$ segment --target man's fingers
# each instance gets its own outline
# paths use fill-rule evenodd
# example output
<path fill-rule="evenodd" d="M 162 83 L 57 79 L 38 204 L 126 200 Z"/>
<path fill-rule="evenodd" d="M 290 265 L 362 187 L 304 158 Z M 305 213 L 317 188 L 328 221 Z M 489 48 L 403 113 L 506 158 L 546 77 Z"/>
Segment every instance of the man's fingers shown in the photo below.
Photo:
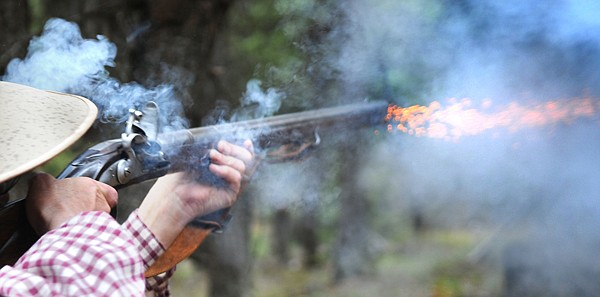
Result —
<path fill-rule="evenodd" d="M 118 194 L 116 190 L 112 187 L 108 185 L 101 182 L 97 182 L 98 189 L 100 193 L 106 201 L 106 202 L 110 208 L 111 209 L 117 206 L 118 200 Z"/>
<path fill-rule="evenodd" d="M 99 182 L 87 177 L 79 177 L 57 180 L 52 176 L 48 174 L 38 174 L 32 179 L 29 192 L 27 198 L 27 215 L 30 222 L 38 234 L 42 234 L 59 226 L 80 213 L 88 211 L 99 211 L 108 212 L 117 205 L 118 197 L 117 191 L 113 188 L 106 184 Z"/>
<path fill-rule="evenodd" d="M 230 158 L 223 158 L 221 163 L 215 162 L 216 164 L 232 166 L 234 168 L 239 171 L 242 176 L 244 181 L 248 181 L 253 174 L 257 167 L 258 163 L 255 157 L 253 143 L 248 139 L 244 141 L 243 146 L 234 145 L 226 141 L 220 141 L 217 145 L 218 152 Z M 236 160 L 242 161 L 240 163 Z"/>
<path fill-rule="evenodd" d="M 243 144 L 246 149 L 251 153 L 254 154 L 254 149 L 252 141 L 248 139 L 246 139 Z"/>
<path fill-rule="evenodd" d="M 44 190 L 51 186 L 54 181 L 55 181 L 55 177 L 47 173 L 41 172 L 40 173 L 36 173 L 30 181 L 30 185 L 36 185 L 35 189 Z"/>
<path fill-rule="evenodd" d="M 226 141 L 219 141 L 217 145 L 218 151 L 227 156 L 230 156 L 239 159 L 246 164 L 251 163 L 254 157 L 253 148 L 251 141 L 247 140 L 244 143 L 244 147 L 232 144 Z"/>
<path fill-rule="evenodd" d="M 217 176 L 224 179 L 233 189 L 237 192 L 241 183 L 242 177 L 242 173 L 229 166 L 213 164 L 210 164 L 209 167 L 210 171 Z"/>
<path fill-rule="evenodd" d="M 210 153 L 211 162 L 214 164 L 218 165 L 222 165 L 231 167 L 236 170 L 242 173 L 246 170 L 246 164 L 241 160 L 237 158 L 223 154 L 220 152 L 216 150 L 211 150 Z"/>

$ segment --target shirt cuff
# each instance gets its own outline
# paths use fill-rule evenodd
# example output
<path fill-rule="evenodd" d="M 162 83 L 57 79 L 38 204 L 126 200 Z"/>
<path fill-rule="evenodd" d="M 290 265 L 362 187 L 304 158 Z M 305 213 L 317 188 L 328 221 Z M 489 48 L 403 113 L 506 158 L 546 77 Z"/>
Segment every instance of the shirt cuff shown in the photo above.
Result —
<path fill-rule="evenodd" d="M 146 288 L 146 292 L 153 293 L 153 297 L 167 297 L 171 296 L 170 292 L 169 283 L 170 278 L 172 277 L 177 267 L 175 266 L 165 272 L 149 278 L 146 278 L 145 283 Z"/>
<path fill-rule="evenodd" d="M 152 232 L 139 217 L 138 213 L 138 209 L 137 209 L 131 213 L 127 220 L 123 223 L 123 227 L 131 233 L 134 239 L 135 244 L 140 253 L 145 269 L 147 269 L 155 262 L 158 257 L 164 253 L 165 249 Z"/>

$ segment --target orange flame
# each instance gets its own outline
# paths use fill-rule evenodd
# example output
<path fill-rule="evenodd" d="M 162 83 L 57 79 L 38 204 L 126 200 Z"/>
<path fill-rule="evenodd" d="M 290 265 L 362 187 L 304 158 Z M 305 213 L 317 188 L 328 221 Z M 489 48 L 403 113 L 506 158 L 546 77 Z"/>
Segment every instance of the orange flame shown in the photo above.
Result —
<path fill-rule="evenodd" d="M 390 105 L 385 119 L 388 123 L 388 131 L 391 132 L 395 130 L 415 136 L 437 138 L 448 140 L 457 140 L 462 137 L 476 135 L 495 128 L 505 128 L 512 132 L 525 128 L 535 128 L 560 123 L 569 123 L 579 118 L 592 118 L 600 107 L 600 103 L 588 97 L 559 100 L 533 104 L 527 106 L 516 103 L 510 103 L 499 111 L 484 112 L 491 109 L 492 101 L 487 99 L 482 102 L 479 109 L 473 108 L 471 100 L 467 98 L 460 100 L 450 99 L 448 107 L 443 107 L 439 102 L 435 101 L 428 106 L 415 105 L 408 107 L 401 107 L 394 105 Z"/>

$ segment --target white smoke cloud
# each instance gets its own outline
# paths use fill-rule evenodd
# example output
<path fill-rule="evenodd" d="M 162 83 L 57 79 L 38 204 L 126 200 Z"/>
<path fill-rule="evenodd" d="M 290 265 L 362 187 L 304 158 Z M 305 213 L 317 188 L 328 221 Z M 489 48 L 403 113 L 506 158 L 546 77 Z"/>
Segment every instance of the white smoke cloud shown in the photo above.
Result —
<path fill-rule="evenodd" d="M 252 78 L 246 85 L 246 90 L 240 100 L 241 106 L 234 113 L 232 117 L 232 121 L 236 121 L 261 118 L 271 116 L 277 112 L 281 108 L 282 100 L 286 98 L 284 93 L 274 88 L 268 88 L 264 91 L 261 87 L 261 81 Z"/>
<path fill-rule="evenodd" d="M 187 126 L 187 122 L 182 116 L 182 108 L 180 102 L 174 93 L 172 85 L 161 85 L 148 88 L 135 82 L 123 83 L 109 76 L 109 71 L 105 68 L 115 66 L 114 58 L 117 52 L 116 46 L 106 38 L 100 35 L 95 39 L 84 39 L 77 24 L 60 19 L 55 18 L 47 21 L 41 35 L 32 39 L 29 45 L 26 57 L 22 59 L 14 58 L 8 65 L 2 80 L 23 84 L 42 89 L 75 94 L 83 96 L 93 101 L 98 107 L 100 111 L 100 121 L 121 122 L 126 120 L 129 108 L 139 108 L 149 101 L 155 101 L 159 106 L 162 116 L 162 129 L 167 130 L 174 130 L 181 129 Z"/>
<path fill-rule="evenodd" d="M 30 42 L 26 59 L 12 59 L 8 65 L 3 80 L 24 84 L 38 88 L 58 91 L 70 89 L 81 83 L 89 83 L 90 76 L 105 72 L 105 66 L 114 66 L 114 60 L 117 51 L 116 46 L 100 35 L 97 39 L 83 39 L 77 25 L 60 19 L 51 19 L 46 23 L 42 36 L 34 37 Z"/>
<path fill-rule="evenodd" d="M 516 268 L 530 284 L 512 283 L 505 296 L 594 296 L 598 290 L 599 263 L 595 256 L 600 238 L 596 231 L 600 226 L 600 187 L 596 180 L 600 179 L 598 117 L 570 123 L 554 125 L 539 129 L 520 130 L 515 134 L 488 134 L 464 138 L 455 143 L 396 134 L 386 136 L 390 140 L 364 150 L 374 157 L 363 165 L 365 184 L 381 195 L 377 200 L 389 206 L 379 217 L 386 215 L 397 216 L 397 210 L 420 211 L 432 225 L 499 230 L 478 253 L 502 257 L 502 268 L 508 273 Z M 504 1 L 482 0 L 445 1 L 435 0 L 411 1 L 380 0 L 373 1 L 350 0 L 337 2 L 343 15 L 322 40 L 330 43 L 317 45 L 306 52 L 332 49 L 324 61 L 339 74 L 347 98 L 363 98 L 373 94 L 372 87 L 381 85 L 378 95 L 401 104 L 468 97 L 475 102 L 490 98 L 497 108 L 508 102 L 542 101 L 576 97 L 585 94 L 598 97 L 600 93 L 600 34 L 596 34 L 600 21 L 600 11 L 595 1 Z M 266 184 L 259 198 L 270 206 L 318 205 L 323 202 L 305 200 L 296 193 L 309 196 L 310 192 L 317 193 L 322 176 L 315 174 L 330 162 L 305 167 L 284 165 L 262 176 Z M 407 93 L 414 94 L 418 98 L 405 98 Z M 315 6 L 309 9 L 321 10 L 323 6 Z M 278 1 L 283 6 L 290 2 Z"/>
<path fill-rule="evenodd" d="M 393 201 L 410 209 L 420 209 L 432 223 L 442 226 L 502 226 L 485 252 L 502 254 L 506 271 L 515 268 L 534 283 L 524 288 L 516 281 L 507 296 L 595 296 L 599 288 L 596 280 L 600 274 L 595 254 L 598 247 L 600 222 L 599 152 L 600 137 L 597 117 L 537 129 L 521 130 L 514 134 L 488 134 L 465 138 L 453 143 L 396 134 L 373 150 L 374 160 L 363 166 L 375 166 L 378 170 L 368 169 L 370 184 L 387 190 L 381 199 Z M 490 98 L 496 107 L 511 102 L 521 103 L 566 99 L 584 95 L 600 97 L 600 4 L 596 1 L 551 0 L 547 1 L 487 0 L 439 1 L 403 1 L 381 0 L 377 1 L 347 1 L 341 6 L 346 16 L 334 29 L 342 33 L 329 60 L 340 73 L 348 96 L 363 96 L 370 93 L 374 81 L 390 89 L 380 88 L 378 95 L 405 105 L 419 102 L 425 105 L 434 100 L 470 97 L 475 102 Z M 410 89 L 418 98 L 405 98 Z M 417 83 L 419 90 L 411 89 L 411 83 Z"/>

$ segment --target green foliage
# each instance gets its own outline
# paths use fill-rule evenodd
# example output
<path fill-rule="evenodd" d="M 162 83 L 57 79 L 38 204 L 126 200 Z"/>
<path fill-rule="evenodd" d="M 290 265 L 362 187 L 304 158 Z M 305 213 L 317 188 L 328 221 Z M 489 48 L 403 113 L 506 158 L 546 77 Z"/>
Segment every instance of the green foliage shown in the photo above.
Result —
<path fill-rule="evenodd" d="M 232 13 L 231 33 L 229 39 L 233 51 L 231 55 L 242 58 L 250 64 L 272 66 L 282 66 L 288 63 L 297 60 L 299 55 L 292 42 L 279 27 L 279 22 L 282 16 L 275 10 L 273 1 L 258 1 L 244 2 L 241 6 L 235 7 Z"/>
<path fill-rule="evenodd" d="M 29 7 L 31 18 L 31 22 L 29 30 L 31 34 L 38 34 L 41 30 L 45 21 L 46 16 L 45 15 L 45 1 L 41 0 L 27 0 Z"/>
<path fill-rule="evenodd" d="M 299 41 L 305 37 L 308 30 L 315 24 L 323 24 L 331 22 L 332 14 L 331 6 L 327 5 L 335 2 L 331 1 L 320 1 L 314 0 L 298 1 L 276 0 L 275 5 L 276 9 L 283 17 L 282 25 L 283 31 L 290 39 Z"/>
<path fill-rule="evenodd" d="M 62 172 L 65 168 L 77 155 L 73 150 L 67 150 L 53 158 L 41 166 L 40 170 L 44 172 L 48 173 L 54 176 L 56 176 Z"/>
<path fill-rule="evenodd" d="M 259 220 L 253 224 L 251 234 L 251 241 L 250 246 L 252 255 L 258 259 L 263 259 L 267 257 L 271 254 L 271 248 L 270 248 L 272 244 L 270 238 L 269 230 L 268 226 Z"/>
<path fill-rule="evenodd" d="M 450 277 L 442 277 L 437 279 L 434 285 L 432 296 L 437 297 L 448 297 L 463 296 L 461 290 L 460 280 Z"/>

